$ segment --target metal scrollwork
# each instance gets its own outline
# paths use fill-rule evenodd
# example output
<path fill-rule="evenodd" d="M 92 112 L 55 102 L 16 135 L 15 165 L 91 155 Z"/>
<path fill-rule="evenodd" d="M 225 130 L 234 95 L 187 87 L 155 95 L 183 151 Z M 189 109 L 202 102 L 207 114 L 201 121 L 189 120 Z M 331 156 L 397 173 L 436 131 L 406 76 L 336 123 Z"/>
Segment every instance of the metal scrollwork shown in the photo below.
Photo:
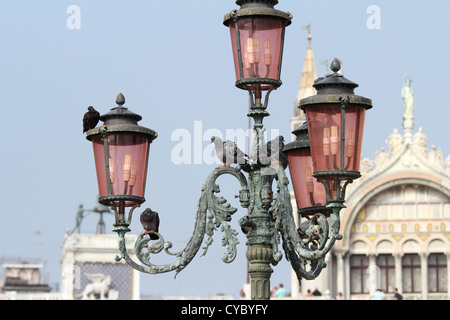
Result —
<path fill-rule="evenodd" d="M 203 256 L 207 253 L 208 248 L 212 242 L 212 237 L 215 230 L 220 229 L 223 233 L 222 245 L 227 247 L 226 253 L 222 254 L 222 260 L 227 263 L 231 262 L 235 259 L 237 252 L 237 245 L 239 242 L 237 238 L 237 231 L 231 228 L 229 224 L 231 217 L 237 210 L 230 205 L 223 197 L 214 195 L 220 192 L 220 188 L 215 182 L 218 177 L 224 174 L 228 174 L 232 175 L 238 179 L 240 183 L 239 199 L 242 207 L 248 207 L 250 202 L 249 190 L 245 176 L 240 172 L 240 168 L 226 167 L 218 167 L 209 175 L 202 187 L 202 193 L 198 203 L 198 208 L 196 216 L 196 220 L 193 233 L 188 243 L 184 249 L 175 253 L 171 252 L 172 244 L 169 240 L 167 243 L 159 232 L 155 234 L 160 238 L 157 240 L 150 240 L 149 236 L 144 234 L 139 235 L 134 247 L 136 256 L 141 263 L 140 265 L 131 259 L 126 250 L 125 241 L 125 234 L 130 231 L 126 225 L 116 226 L 114 230 L 119 234 L 119 242 L 120 256 L 115 257 L 117 261 L 123 259 L 131 266 L 139 271 L 152 274 L 176 271 L 176 275 L 185 268 L 191 261 L 197 253 L 203 242 L 205 234 L 208 236 L 203 247 Z M 174 262 L 164 265 L 155 265 L 150 262 L 151 255 L 160 253 L 164 250 L 169 255 L 174 256 L 179 259 Z"/>
<path fill-rule="evenodd" d="M 268 259 L 272 265 L 276 265 L 282 258 L 282 253 L 277 249 L 281 241 L 287 258 L 290 262 L 299 279 L 315 279 L 325 266 L 325 255 L 331 250 L 335 241 L 343 238 L 339 233 L 340 224 L 339 213 L 344 206 L 341 201 L 331 202 L 327 207 L 328 211 L 314 213 L 296 229 L 288 186 L 289 182 L 282 166 L 274 167 L 277 171 L 276 178 L 278 190 L 270 203 L 266 202 L 272 199 L 272 192 L 269 185 L 258 180 L 262 178 L 254 169 L 251 173 L 252 187 L 266 185 L 267 191 L 264 186 L 259 189 L 251 190 L 252 194 L 257 193 L 270 194 L 265 203 L 261 199 L 251 196 L 247 181 L 239 166 L 235 168 L 225 166 L 216 168 L 208 177 L 203 185 L 201 196 L 199 200 L 194 229 L 192 236 L 185 248 L 178 252 L 171 252 L 173 246 L 170 241 L 165 241 L 161 233 L 156 233 L 158 240 L 150 240 L 149 236 L 145 234 L 139 235 L 134 248 L 140 264 L 133 261 L 126 251 L 125 240 L 125 234 L 130 231 L 127 224 L 116 226 L 115 230 L 119 235 L 119 243 L 120 255 L 115 260 L 124 259 L 132 267 L 142 272 L 153 274 L 175 271 L 176 275 L 180 272 L 190 263 L 204 243 L 202 256 L 206 254 L 213 241 L 213 235 L 216 230 L 223 231 L 222 246 L 226 247 L 226 252 L 222 256 L 222 260 L 227 263 L 233 262 L 237 254 L 238 234 L 229 224 L 233 214 L 238 210 L 230 205 L 225 198 L 215 195 L 221 191 L 216 182 L 217 178 L 224 174 L 230 174 L 237 178 L 240 183 L 239 199 L 242 207 L 253 209 L 266 209 L 270 217 L 266 228 L 259 229 L 255 224 L 262 213 L 253 213 L 243 217 L 238 221 L 243 232 L 250 239 L 254 237 L 266 237 L 271 248 L 268 252 L 272 257 Z M 163 265 L 157 265 L 150 262 L 151 256 L 163 252 L 178 259 L 174 263 Z"/>
<path fill-rule="evenodd" d="M 330 251 L 334 244 L 335 240 L 343 238 L 338 232 L 340 227 L 339 212 L 343 207 L 343 203 L 332 203 L 327 206 L 332 210 L 329 222 L 325 213 L 316 213 L 311 219 L 304 222 L 300 225 L 299 230 L 295 229 L 292 207 L 290 201 L 290 194 L 287 187 L 288 180 L 283 169 L 279 167 L 278 174 L 278 193 L 271 208 L 272 214 L 277 221 L 276 225 L 283 239 L 283 246 L 287 258 L 290 262 L 299 279 L 304 278 L 309 280 L 317 277 L 325 265 L 325 255 Z M 310 268 L 306 270 L 308 263 Z"/>

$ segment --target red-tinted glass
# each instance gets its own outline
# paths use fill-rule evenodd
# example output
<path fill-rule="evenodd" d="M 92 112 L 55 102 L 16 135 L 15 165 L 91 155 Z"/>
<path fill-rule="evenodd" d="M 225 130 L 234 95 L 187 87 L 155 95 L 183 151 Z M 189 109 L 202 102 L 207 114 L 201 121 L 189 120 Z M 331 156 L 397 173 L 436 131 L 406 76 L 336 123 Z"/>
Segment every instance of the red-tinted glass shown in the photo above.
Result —
<path fill-rule="evenodd" d="M 241 77 L 239 58 L 237 50 L 235 22 L 230 22 L 230 30 L 234 60 L 237 81 L 248 78 L 267 78 L 279 80 L 280 74 L 279 75 L 282 41 L 283 23 L 281 20 L 265 17 L 258 17 L 254 18 L 238 19 L 240 38 L 241 58 L 243 73 Z M 267 90 L 272 86 L 268 85 L 262 85 L 261 90 Z"/>
<path fill-rule="evenodd" d="M 138 136 L 125 134 L 108 135 L 109 155 L 109 164 L 111 187 L 111 195 L 132 195 L 144 198 L 146 178 L 149 144 L 148 139 L 142 136 Z M 108 189 L 103 138 L 99 137 L 93 139 L 93 145 L 95 161 L 99 190 L 99 197 L 109 196 Z M 125 206 L 132 206 L 135 202 L 126 202 Z"/>
<path fill-rule="evenodd" d="M 354 105 L 350 105 L 346 107 L 345 122 L 345 136 L 344 163 L 341 165 L 341 105 L 324 105 L 322 106 L 315 106 L 307 108 L 307 112 L 308 126 L 310 135 L 312 156 L 315 171 L 346 170 L 353 171 L 359 171 L 365 113 L 365 109 Z"/>
<path fill-rule="evenodd" d="M 307 148 L 291 150 L 287 153 L 291 177 L 298 208 L 299 209 L 316 206 L 326 206 L 326 195 L 324 186 L 313 177 L 313 168 L 311 155 L 311 151 Z"/>

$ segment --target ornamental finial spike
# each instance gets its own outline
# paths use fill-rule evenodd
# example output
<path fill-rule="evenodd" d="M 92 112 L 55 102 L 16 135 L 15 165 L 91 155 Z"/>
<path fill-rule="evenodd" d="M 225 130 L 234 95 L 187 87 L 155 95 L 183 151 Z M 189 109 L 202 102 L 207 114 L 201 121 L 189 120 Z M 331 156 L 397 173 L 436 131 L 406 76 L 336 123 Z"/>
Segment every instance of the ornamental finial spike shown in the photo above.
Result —
<path fill-rule="evenodd" d="M 331 64 L 330 67 L 331 70 L 335 73 L 337 73 L 341 68 L 341 61 L 339 59 L 335 58 L 334 59 Z"/>
<path fill-rule="evenodd" d="M 125 99 L 123 94 L 121 93 L 120 92 L 117 96 L 116 101 L 117 104 L 121 106 L 123 106 L 124 103 L 125 105 Z"/>

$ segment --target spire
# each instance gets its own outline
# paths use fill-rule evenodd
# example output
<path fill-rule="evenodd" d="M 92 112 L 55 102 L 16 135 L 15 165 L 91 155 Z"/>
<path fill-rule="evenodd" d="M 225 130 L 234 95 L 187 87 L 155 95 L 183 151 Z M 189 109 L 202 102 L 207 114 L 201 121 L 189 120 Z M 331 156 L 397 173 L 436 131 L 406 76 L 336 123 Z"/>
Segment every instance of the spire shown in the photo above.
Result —
<path fill-rule="evenodd" d="M 314 53 L 311 44 L 312 37 L 311 32 L 311 24 L 303 27 L 304 30 L 305 28 L 308 32 L 307 38 L 308 42 L 308 47 L 307 47 L 303 65 L 302 75 L 296 100 L 294 104 L 294 114 L 291 119 L 292 129 L 293 130 L 306 121 L 306 117 L 303 111 L 298 108 L 298 104 L 301 99 L 311 96 L 316 94 L 316 89 L 312 86 L 314 82 L 318 77 L 315 58 L 314 57 Z"/>

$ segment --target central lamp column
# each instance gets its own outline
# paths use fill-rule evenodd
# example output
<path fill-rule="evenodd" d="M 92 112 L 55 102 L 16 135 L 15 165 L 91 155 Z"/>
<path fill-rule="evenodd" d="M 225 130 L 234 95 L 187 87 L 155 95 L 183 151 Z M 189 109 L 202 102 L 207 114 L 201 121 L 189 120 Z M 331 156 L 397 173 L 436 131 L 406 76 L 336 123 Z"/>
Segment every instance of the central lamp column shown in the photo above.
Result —
<path fill-rule="evenodd" d="M 249 248 L 246 254 L 247 258 L 250 262 L 249 273 L 251 277 L 251 300 L 266 300 L 270 299 L 270 280 L 271 274 L 273 270 L 270 265 L 273 251 L 270 245 L 260 244 L 252 244 Z"/>
<path fill-rule="evenodd" d="M 257 155 L 264 144 L 264 137 L 263 118 L 270 115 L 266 110 L 270 92 L 282 85 L 280 78 L 285 29 L 291 22 L 292 15 L 274 8 L 278 0 L 235 0 L 240 8 L 231 12 L 224 17 L 224 23 L 230 30 L 236 76 L 236 87 L 249 91 L 251 107 L 248 116 L 253 118 L 255 135 L 250 155 Z M 272 201 L 272 192 L 271 188 L 273 176 L 267 176 L 257 156 L 247 170 L 250 181 L 250 201 L 249 214 L 240 221 L 241 228 L 248 238 L 248 250 L 246 254 L 250 264 L 249 271 L 251 278 L 251 298 L 255 300 L 270 300 L 270 279 L 272 272 L 271 264 L 276 264 L 279 257 L 274 258 L 273 249 L 273 242 L 276 230 L 273 218 L 269 211 Z M 267 93 L 263 100 L 263 92 Z"/>
<path fill-rule="evenodd" d="M 251 278 L 251 300 L 266 300 L 270 299 L 270 278 L 273 271 L 271 265 L 273 258 L 272 240 L 274 233 L 274 228 L 271 215 L 265 207 L 265 203 L 270 202 L 272 198 L 270 189 L 264 188 L 263 180 L 265 179 L 260 170 L 250 172 L 250 178 L 251 212 L 246 218 L 248 219 L 245 225 L 249 227 L 247 235 L 248 243 L 248 249 L 246 255 L 250 264 L 248 272 Z"/>

